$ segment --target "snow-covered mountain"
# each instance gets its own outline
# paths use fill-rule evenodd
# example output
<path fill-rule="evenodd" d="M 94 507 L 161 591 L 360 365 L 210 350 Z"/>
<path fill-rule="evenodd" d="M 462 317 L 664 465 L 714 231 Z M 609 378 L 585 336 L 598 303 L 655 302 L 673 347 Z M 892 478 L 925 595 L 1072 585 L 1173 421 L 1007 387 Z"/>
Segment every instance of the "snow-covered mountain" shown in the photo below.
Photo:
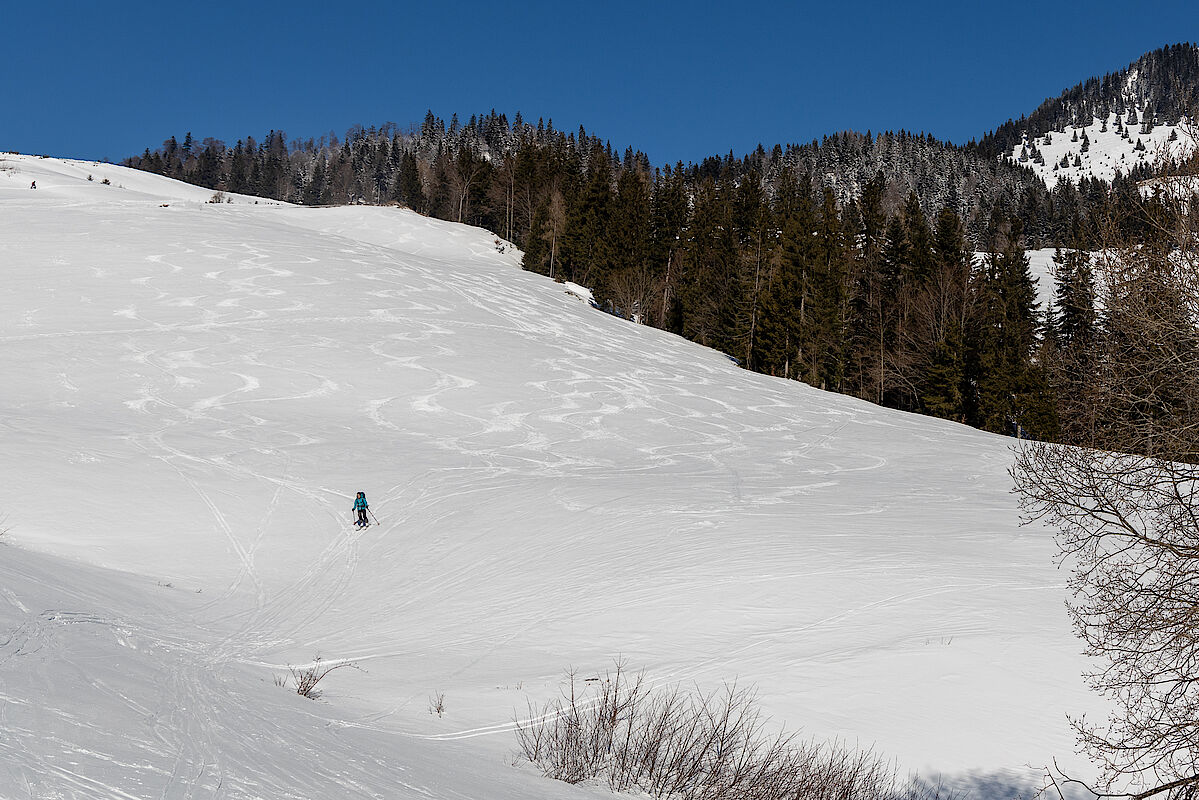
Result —
<path fill-rule="evenodd" d="M 0 796 L 22 798 L 556 798 L 609 796 L 602 789 L 561 785 L 513 763 L 512 720 L 558 691 L 566 668 L 594 675 L 620 656 L 660 681 L 754 684 L 773 719 L 805 735 L 854 743 L 998 798 L 1033 779 L 1031 766 L 1070 761 L 1074 741 L 1064 716 L 1097 708 L 1078 676 L 1085 666 L 1063 611 L 1064 589 L 1048 531 L 1019 527 L 1008 475 L 1011 440 L 740 370 L 725 355 L 597 311 L 549 280 L 519 269 L 519 255 L 487 232 L 384 207 L 303 208 L 236 201 L 212 205 L 209 191 L 114 166 L 5 155 L 0 163 L 0 410 L 5 438 L 0 473 L 0 721 Z M 316 657 L 358 666 L 330 673 L 316 703 L 275 684 Z M 380 524 L 358 533 L 348 525 L 355 491 L 365 490 Z M 430 697 L 444 694 L 444 715 L 430 713 Z"/>
<path fill-rule="evenodd" d="M 1123 115 L 1113 112 L 1101 118 L 1092 118 L 1091 124 L 1067 127 L 1064 131 L 1026 131 L 1009 156 L 1011 161 L 1029 166 L 1052 188 L 1061 180 L 1070 180 L 1077 183 L 1084 178 L 1094 178 L 1111 183 L 1118 173 L 1128 175 L 1136 168 L 1159 163 L 1163 156 L 1177 157 L 1193 149 L 1195 136 L 1193 125 L 1184 117 L 1176 125 L 1160 124 L 1146 125 L 1142 120 L 1152 112 L 1134 109 L 1130 114 Z"/>
<path fill-rule="evenodd" d="M 1177 159 L 1190 153 L 1195 147 L 1196 131 L 1192 117 L 1199 94 L 1199 46 L 1181 42 L 1149 52 L 1119 71 L 1091 78 L 1042 103 L 1037 109 L 1017 120 L 1009 120 L 981 139 L 979 151 L 1029 167 L 1051 187 L 1064 179 L 1094 178 L 1111 183 L 1117 172 L 1146 179 L 1144 167 L 1156 166 L 1164 155 Z"/>

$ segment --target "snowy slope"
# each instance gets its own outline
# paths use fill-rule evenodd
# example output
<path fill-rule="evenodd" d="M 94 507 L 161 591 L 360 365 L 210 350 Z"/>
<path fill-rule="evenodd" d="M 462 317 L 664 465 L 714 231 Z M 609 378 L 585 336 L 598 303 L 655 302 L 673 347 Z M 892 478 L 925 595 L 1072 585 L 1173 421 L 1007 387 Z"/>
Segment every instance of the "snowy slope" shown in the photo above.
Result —
<path fill-rule="evenodd" d="M 1111 182 L 1118 173 L 1128 174 L 1133 168 L 1144 164 L 1155 165 L 1165 153 L 1174 156 L 1193 149 L 1195 140 L 1193 125 L 1184 118 L 1178 125 L 1155 124 L 1149 132 L 1142 132 L 1145 110 L 1135 109 L 1135 122 L 1129 123 L 1130 116 L 1111 113 L 1105 119 L 1093 118 L 1090 124 L 1061 131 L 1028 131 L 1010 155 L 1010 160 L 1030 167 L 1052 189 L 1058 181 L 1067 179 L 1077 183 L 1085 176 Z"/>
<path fill-rule="evenodd" d="M 956 781 L 1019 786 L 1036 766 L 1073 750 L 1064 715 L 1096 708 L 1078 676 L 1084 665 L 1065 618 L 1063 581 L 1046 531 L 1019 527 L 1007 472 L 1011 441 L 743 371 L 719 353 L 600 313 L 498 250 L 492 234 L 392 209 L 209 205 L 189 187 L 138 173 L 97 188 L 74 162 L 23 158 L 0 173 L 0 373 L 11 377 L 1 395 L 0 509 L 10 530 L 0 547 L 0 795 L 19 797 L 604 797 L 604 792 L 554 783 L 511 765 L 513 715 L 555 693 L 568 666 L 593 675 L 620 655 L 658 680 L 757 684 L 766 711 L 789 728 L 873 747 L 907 767 L 943 771 Z M 331 674 L 317 703 L 275 687 L 274 679 L 317 655 L 358 665 Z M 354 491 L 365 490 L 381 523 L 357 534 L 348 525 Z M 446 715 L 429 714 L 429 696 L 444 692 Z"/>
<path fill-rule="evenodd" d="M 112 203 L 156 201 L 163 202 L 211 202 L 216 194 L 213 190 L 184 183 L 150 173 L 108 163 L 61 159 L 10 153 L 0 153 L 0 191 L 6 192 L 29 190 L 36 184 L 35 193 L 19 197 L 26 202 L 59 200 Z M 227 203 L 274 205 L 288 205 L 279 201 L 232 193 L 221 193 L 221 201 Z"/>

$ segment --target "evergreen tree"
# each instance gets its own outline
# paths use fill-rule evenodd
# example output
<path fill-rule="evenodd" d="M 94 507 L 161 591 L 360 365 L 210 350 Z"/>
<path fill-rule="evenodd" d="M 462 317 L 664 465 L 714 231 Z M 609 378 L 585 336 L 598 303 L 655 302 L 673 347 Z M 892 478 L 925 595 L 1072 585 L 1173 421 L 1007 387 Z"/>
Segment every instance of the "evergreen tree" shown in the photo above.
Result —
<path fill-rule="evenodd" d="M 807 368 L 806 381 L 819 388 L 840 391 L 844 372 L 844 340 L 848 314 L 846 285 L 848 270 L 848 244 L 841 222 L 841 216 L 832 189 L 824 187 L 813 240 L 815 250 L 807 283 L 807 311 L 801 333 L 807 356 L 805 360 Z"/>
<path fill-rule="evenodd" d="M 416 157 L 410 151 L 405 151 L 401 157 L 398 176 L 395 188 L 395 199 L 417 212 L 424 213 L 427 205 Z"/>
<path fill-rule="evenodd" d="M 585 183 L 568 198 L 566 225 L 562 239 L 562 252 L 563 276 L 596 290 L 597 299 L 608 297 L 607 281 L 613 264 L 608 230 L 611 212 L 612 196 L 610 163 L 602 148 L 597 146 L 591 151 Z"/>
<path fill-rule="evenodd" d="M 943 209 L 938 216 L 931 254 L 932 273 L 917 286 L 911 339 L 916 369 L 915 382 L 919 390 L 918 404 L 927 414 L 965 422 L 969 400 L 965 390 L 967 379 L 967 327 L 969 323 L 969 287 L 972 265 L 972 257 L 960 218 L 951 209 Z"/>
<path fill-rule="evenodd" d="M 807 325 L 811 266 L 816 257 L 811 236 L 815 223 L 815 215 L 810 196 L 810 179 L 806 176 L 798 177 L 788 169 L 784 174 L 776 204 L 776 212 L 781 231 L 773 276 L 763 295 L 756 356 L 764 372 L 787 378 L 802 377 L 805 372 L 803 362 L 807 355 L 802 335 Z"/>
<path fill-rule="evenodd" d="M 679 300 L 683 310 L 683 333 L 689 338 L 727 353 L 736 351 L 736 308 L 741 301 L 737 252 L 732 223 L 731 184 L 709 178 L 702 181 L 696 191 L 694 207 L 681 250 L 682 279 L 679 289 Z"/>
<path fill-rule="evenodd" d="M 856 216 L 858 229 L 853 239 L 858 242 L 849 283 L 849 318 L 846 331 L 847 341 L 847 376 L 850 382 L 847 389 L 857 395 L 881 403 L 885 389 L 885 349 L 893 334 L 892 314 L 897 286 L 894 276 L 889 276 L 885 270 L 884 254 L 888 238 L 888 221 L 882 205 L 886 190 L 886 178 L 879 172 L 866 186 L 858 203 Z"/>
<path fill-rule="evenodd" d="M 1059 339 L 1059 346 L 1063 348 L 1087 348 L 1095 337 L 1097 322 L 1095 303 L 1095 288 L 1089 253 L 1077 250 L 1062 251 L 1059 247 L 1053 257 L 1056 267 L 1055 295 L 1058 317 L 1054 326 Z"/>
<path fill-rule="evenodd" d="M 1036 292 L 1021 238 L 1020 222 L 997 216 L 992 218 L 990 251 L 985 260 L 978 288 L 980 311 L 977 351 L 980 368 L 975 424 L 993 432 L 1052 438 L 1056 433 L 1056 419 L 1046 371 L 1034 360 L 1039 343 Z"/>
<path fill-rule="evenodd" d="M 322 205 L 324 196 L 326 178 L 325 167 L 323 161 L 318 159 L 313 170 L 312 177 L 303 192 L 303 201 L 305 205 Z"/>
<path fill-rule="evenodd" d="M 651 256 L 652 272 L 661 284 L 660 301 L 657 297 L 652 310 L 661 326 L 676 333 L 682 333 L 681 311 L 676 303 L 675 288 L 679 280 L 681 268 L 678 258 L 688 214 L 688 201 L 683 167 L 681 163 L 673 170 L 669 165 L 665 167 L 659 179 L 652 199 L 651 218 Z"/>

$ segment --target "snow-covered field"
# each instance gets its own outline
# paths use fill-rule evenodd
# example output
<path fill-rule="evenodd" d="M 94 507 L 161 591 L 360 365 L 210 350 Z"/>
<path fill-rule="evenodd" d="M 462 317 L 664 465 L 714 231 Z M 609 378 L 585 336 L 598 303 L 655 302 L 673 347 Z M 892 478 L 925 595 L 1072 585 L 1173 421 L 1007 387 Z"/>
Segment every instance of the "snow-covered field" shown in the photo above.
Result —
<path fill-rule="evenodd" d="M 620 657 L 660 681 L 756 684 L 765 710 L 788 728 L 871 747 L 907 768 L 939 772 L 997 798 L 1055 757 L 1071 764 L 1073 740 L 1064 716 L 1097 708 L 1078 676 L 1085 666 L 1063 611 L 1064 591 L 1048 531 L 1019 527 L 1008 474 L 1010 440 L 743 371 L 721 354 L 599 312 L 547 279 L 521 271 L 512 248 L 499 253 L 491 233 L 386 208 L 309 209 L 247 202 L 207 205 L 211 192 L 121 168 L 6 155 L 0 163 L 0 426 L 0 512 L 9 531 L 0 541 L 0 796 L 23 798 L 555 798 L 607 796 L 601 789 L 569 787 L 513 765 L 513 716 L 557 693 L 565 668 L 592 676 Z M 274 680 L 317 656 L 358 665 L 331 673 L 316 703 L 276 686 Z M 349 524 L 355 491 L 365 491 L 381 524 L 356 533 Z M 430 714 L 430 696 L 444 692 L 445 715 Z"/>

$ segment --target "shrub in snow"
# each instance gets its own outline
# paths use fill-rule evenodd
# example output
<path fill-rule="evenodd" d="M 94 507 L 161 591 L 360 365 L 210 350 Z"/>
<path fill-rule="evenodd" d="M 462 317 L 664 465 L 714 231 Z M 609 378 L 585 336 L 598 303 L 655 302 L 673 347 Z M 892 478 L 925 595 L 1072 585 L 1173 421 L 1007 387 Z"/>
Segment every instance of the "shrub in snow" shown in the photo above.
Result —
<path fill-rule="evenodd" d="M 111 185 L 111 181 L 106 177 L 101 180 L 101 184 L 106 186 Z"/>
<path fill-rule="evenodd" d="M 439 692 L 429 697 L 429 710 L 430 714 L 436 714 L 439 718 L 442 717 L 445 711 L 445 697 L 444 692 Z"/>
<path fill-rule="evenodd" d="M 321 693 L 316 687 L 328 674 L 335 670 L 348 667 L 357 669 L 357 665 L 349 662 L 344 662 L 332 665 L 324 665 L 321 655 L 317 655 L 311 666 L 302 668 L 289 666 L 290 681 L 294 683 L 297 694 L 310 699 L 318 699 Z M 289 677 L 276 678 L 275 684 L 286 688 L 289 684 Z"/>
<path fill-rule="evenodd" d="M 696 800 L 804 797 L 816 800 L 928 800 L 942 793 L 913 779 L 901 780 L 894 767 L 868 751 L 856 751 L 842 745 L 799 741 L 792 735 L 772 732 L 768 721 L 757 708 L 753 693 L 730 684 L 708 695 L 685 691 L 678 687 L 650 688 L 643 674 L 629 676 L 619 662 L 612 673 L 580 683 L 572 673 L 562 697 L 542 708 L 530 707 L 529 721 L 518 721 L 516 728 L 521 755 L 542 769 L 545 775 L 571 783 L 599 779 L 615 792 L 641 791 L 655 798 L 685 797 Z"/>

